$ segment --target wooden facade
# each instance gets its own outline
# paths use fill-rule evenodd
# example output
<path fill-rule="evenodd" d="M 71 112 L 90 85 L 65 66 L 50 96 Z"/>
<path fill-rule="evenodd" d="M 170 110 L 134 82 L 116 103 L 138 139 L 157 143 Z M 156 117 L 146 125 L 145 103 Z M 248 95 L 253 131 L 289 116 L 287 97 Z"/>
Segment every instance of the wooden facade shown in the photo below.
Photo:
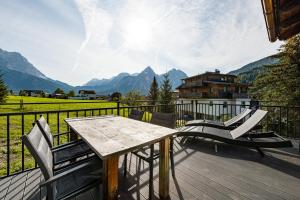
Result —
<path fill-rule="evenodd" d="M 248 85 L 246 84 L 239 83 L 235 75 L 222 74 L 217 70 L 214 72 L 207 72 L 203 74 L 198 75 L 186 78 L 182 80 L 184 82 L 177 88 L 179 91 L 179 97 L 182 98 L 230 98 L 228 99 L 235 98 L 247 98 Z"/>
<path fill-rule="evenodd" d="M 295 35 L 300 32 L 300 0 L 262 0 L 262 6 L 268 34 L 269 40 L 274 43 L 277 39 L 281 40 L 285 40 Z"/>

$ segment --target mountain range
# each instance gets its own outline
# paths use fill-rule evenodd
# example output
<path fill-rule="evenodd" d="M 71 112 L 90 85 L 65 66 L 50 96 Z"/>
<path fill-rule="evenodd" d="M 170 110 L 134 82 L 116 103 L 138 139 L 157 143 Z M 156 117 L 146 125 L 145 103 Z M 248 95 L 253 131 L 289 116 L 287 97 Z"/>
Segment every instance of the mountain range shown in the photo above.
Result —
<path fill-rule="evenodd" d="M 75 90 L 84 89 L 88 89 L 95 90 L 99 94 L 109 94 L 118 91 L 124 94 L 132 90 L 138 91 L 145 96 L 148 92 L 154 76 L 155 76 L 159 86 L 163 83 L 163 74 L 156 74 L 150 66 L 147 66 L 142 72 L 133 74 L 121 73 L 116 76 L 109 79 L 93 79 L 88 82 L 84 85 L 79 87 L 76 87 Z M 169 76 L 170 81 L 172 85 L 173 90 L 181 84 L 181 79 L 188 77 L 183 71 L 179 70 L 173 68 L 167 72 Z"/>
<path fill-rule="evenodd" d="M 132 90 L 136 90 L 145 95 L 149 89 L 154 76 L 156 77 L 159 85 L 162 83 L 162 76 L 155 73 L 152 68 L 148 66 L 140 73 L 131 74 L 125 73 L 121 73 L 118 75 L 109 79 L 93 79 L 82 86 L 78 86 L 74 87 L 60 81 L 51 79 L 42 73 L 23 56 L 17 52 L 10 52 L 0 49 L 0 72 L 3 76 L 4 81 L 10 90 L 20 90 L 24 89 L 33 90 L 43 90 L 50 93 L 54 91 L 56 88 L 60 88 L 66 91 L 73 90 L 77 91 L 83 89 L 88 89 L 95 90 L 99 94 L 109 94 L 118 91 L 124 94 Z M 181 79 L 188 76 L 181 70 L 171 69 L 168 73 L 173 89 L 174 89 L 181 84 Z"/>
<path fill-rule="evenodd" d="M 39 90 L 43 90 L 46 92 L 53 92 L 56 88 L 60 88 L 66 91 L 73 90 L 77 91 L 82 89 L 95 90 L 99 94 L 107 95 L 117 91 L 125 94 L 132 90 L 138 91 L 145 96 L 148 92 L 154 76 L 160 86 L 163 81 L 163 74 L 156 74 L 150 66 L 146 67 L 142 72 L 131 74 L 123 72 L 109 79 L 98 79 L 96 78 L 92 79 L 83 85 L 74 87 L 63 82 L 49 78 L 34 66 L 23 56 L 17 52 L 10 52 L 0 49 L 0 72 L 3 76 L 4 81 L 10 90 L 19 90 L 24 89 Z M 266 65 L 275 64 L 279 62 L 279 59 L 277 55 L 272 55 L 246 65 L 236 70 L 229 72 L 229 74 L 238 75 L 243 83 L 250 83 L 255 79 L 257 75 L 264 71 Z M 173 90 L 181 84 L 181 79 L 188 77 L 183 71 L 173 68 L 167 72 L 172 85 Z"/>

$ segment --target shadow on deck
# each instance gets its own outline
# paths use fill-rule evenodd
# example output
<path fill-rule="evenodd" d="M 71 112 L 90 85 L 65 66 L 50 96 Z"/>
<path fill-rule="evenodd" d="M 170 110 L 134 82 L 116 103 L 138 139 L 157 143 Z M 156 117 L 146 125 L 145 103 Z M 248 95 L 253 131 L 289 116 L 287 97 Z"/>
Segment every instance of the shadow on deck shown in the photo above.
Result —
<path fill-rule="evenodd" d="M 214 151 L 214 142 L 201 139 L 186 138 L 176 141 L 174 146 L 175 154 L 175 177 L 170 176 L 170 199 L 180 200 L 201 199 L 268 199 L 272 200 L 277 199 L 300 199 L 300 155 L 297 148 L 290 148 L 277 150 L 271 149 L 264 149 L 266 156 L 262 157 L 254 150 L 218 143 L 218 152 Z M 0 199 L 39 199 L 44 194 L 40 192 L 38 185 L 43 178 L 39 170 L 34 170 L 5 178 L 0 180 Z M 128 174 L 126 178 L 122 177 L 121 170 L 119 180 L 120 184 L 119 191 L 119 199 L 138 200 L 148 199 L 148 165 L 142 161 L 140 163 L 134 155 L 128 156 Z M 99 190 L 94 189 L 75 198 L 79 200 L 98 199 L 100 193 Z M 154 183 L 155 195 L 158 200 L 158 163 L 156 161 L 154 171 Z M 120 158 L 120 171 L 124 159 Z"/>

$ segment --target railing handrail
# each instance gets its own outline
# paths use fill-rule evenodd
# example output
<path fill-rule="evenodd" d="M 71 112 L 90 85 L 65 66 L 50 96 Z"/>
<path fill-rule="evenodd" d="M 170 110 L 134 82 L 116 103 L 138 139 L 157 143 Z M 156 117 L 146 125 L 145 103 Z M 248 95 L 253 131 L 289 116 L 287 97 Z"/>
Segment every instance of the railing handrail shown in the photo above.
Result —
<path fill-rule="evenodd" d="M 179 104 L 164 104 L 146 105 L 129 106 L 111 107 L 91 108 L 74 109 L 52 110 L 31 111 L 15 112 L 0 113 L 0 116 L 8 116 L 25 115 L 32 115 L 45 113 L 49 113 L 68 112 L 84 111 L 99 110 L 111 109 L 115 109 L 119 108 L 120 109 L 125 108 L 148 107 L 164 106 L 179 105 L 190 105 L 190 103 L 181 103 Z"/>

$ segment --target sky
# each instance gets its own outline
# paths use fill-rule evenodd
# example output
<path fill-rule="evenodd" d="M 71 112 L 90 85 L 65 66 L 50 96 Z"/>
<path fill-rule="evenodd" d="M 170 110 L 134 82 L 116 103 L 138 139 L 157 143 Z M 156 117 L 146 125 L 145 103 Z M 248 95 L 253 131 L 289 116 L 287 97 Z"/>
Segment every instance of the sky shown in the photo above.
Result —
<path fill-rule="evenodd" d="M 142 71 L 145 67 L 150 66 L 157 73 L 161 74 L 173 68 L 182 70 L 189 76 L 218 69 L 224 74 L 251 62 L 276 53 L 281 42 L 269 43 L 260 0 L 139 0 L 18 0 L 0 0 L 0 49 L 19 52 L 48 77 L 68 83 L 74 86 L 83 84 L 93 78 L 109 78 L 122 72 L 134 73 Z"/>

